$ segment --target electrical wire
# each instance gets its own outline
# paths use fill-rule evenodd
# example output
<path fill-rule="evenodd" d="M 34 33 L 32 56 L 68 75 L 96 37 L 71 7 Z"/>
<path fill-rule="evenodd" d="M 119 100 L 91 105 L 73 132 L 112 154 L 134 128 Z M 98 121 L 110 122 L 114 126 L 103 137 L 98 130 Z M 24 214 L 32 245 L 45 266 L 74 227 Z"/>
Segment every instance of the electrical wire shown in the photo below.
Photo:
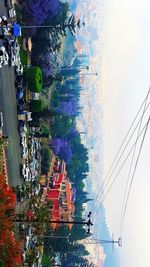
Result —
<path fill-rule="evenodd" d="M 150 94 L 150 88 L 148 92 L 148 93 L 145 98 L 143 102 L 135 116 L 129 128 L 129 129 L 126 134 L 125 137 L 122 142 L 119 148 L 113 161 L 112 162 L 112 163 L 109 169 L 104 178 L 104 180 L 101 186 L 97 195 L 94 203 L 91 209 L 92 211 L 96 205 L 97 199 L 98 201 L 99 195 L 102 191 L 103 193 L 103 188 L 106 181 L 107 177 L 109 174 L 111 170 L 112 169 L 115 162 L 125 142 L 135 122 L 143 106 L 147 100 L 148 98 L 149 92 Z"/>
<path fill-rule="evenodd" d="M 129 199 L 130 193 L 131 193 L 131 189 L 133 184 L 133 179 L 134 181 L 135 174 L 139 160 L 143 146 L 146 135 L 148 128 L 150 120 L 150 115 L 144 132 L 144 133 L 140 147 L 137 159 L 135 165 L 131 181 L 130 183 L 128 192 L 126 201 L 124 210 L 123 215 L 121 226 L 121 231 L 120 229 L 121 236 L 123 231 L 123 226 L 125 218 L 127 207 Z"/>
<path fill-rule="evenodd" d="M 96 218 L 97 213 L 101 208 L 104 201 L 108 195 L 114 183 L 118 177 L 119 174 L 126 162 L 131 153 L 134 148 L 134 147 L 138 141 L 141 135 L 145 129 L 146 127 L 147 129 L 147 124 L 149 123 L 149 119 L 146 124 L 144 126 L 135 142 L 131 148 L 125 159 L 122 164 L 114 178 L 109 187 L 102 200 L 103 201 L 101 201 L 99 206 L 95 212 L 93 220 L 97 219 Z"/>
<path fill-rule="evenodd" d="M 143 118 L 143 117 L 147 110 L 150 104 L 150 103 L 148 103 L 145 109 L 144 114 L 143 113 L 136 125 L 133 131 L 132 132 L 130 137 L 124 148 L 116 162 L 115 165 L 112 170 L 108 178 L 107 177 L 107 181 L 105 180 L 104 184 L 103 182 L 103 187 L 99 193 L 99 195 L 97 199 L 97 203 L 95 203 L 95 205 L 96 207 L 99 202 L 100 202 L 104 192 L 108 185 L 111 179 L 113 174 L 119 163 L 127 148 L 136 130 L 140 123 Z M 95 207 L 93 210 L 92 208 L 92 216 L 94 216 L 95 211 Z"/>
<path fill-rule="evenodd" d="M 124 211 L 124 209 L 126 201 L 127 192 L 130 178 L 132 168 L 135 155 L 137 144 L 136 144 L 134 148 L 131 161 L 128 174 L 127 181 L 124 194 L 123 199 L 122 209 L 121 216 L 121 223 L 119 224 L 122 224 L 122 220 Z M 143 120 L 143 119 L 145 112 L 148 98 L 150 90 L 150 89 L 149 89 L 146 100 L 144 106 L 142 116 L 139 127 L 137 135 L 138 136 L 140 132 Z"/>

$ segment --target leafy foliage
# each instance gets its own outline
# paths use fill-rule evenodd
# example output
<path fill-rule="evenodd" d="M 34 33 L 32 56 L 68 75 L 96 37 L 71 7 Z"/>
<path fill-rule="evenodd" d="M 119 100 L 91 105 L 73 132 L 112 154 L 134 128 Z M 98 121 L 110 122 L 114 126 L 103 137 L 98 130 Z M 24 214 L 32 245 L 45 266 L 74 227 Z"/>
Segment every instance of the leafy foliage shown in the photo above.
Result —
<path fill-rule="evenodd" d="M 70 131 L 72 128 L 74 124 L 74 123 L 73 119 L 69 116 L 65 115 L 64 116 L 58 115 L 59 116 L 55 116 L 55 118 L 54 118 L 51 130 L 51 134 L 53 138 L 62 137 L 66 136 Z"/>
<path fill-rule="evenodd" d="M 30 111 L 35 112 L 39 112 L 43 110 L 43 104 L 42 100 L 31 100 L 29 105 Z"/>
<path fill-rule="evenodd" d="M 42 88 L 42 80 L 43 82 L 42 72 L 40 68 L 38 67 L 29 67 L 31 68 L 27 69 L 27 76 L 26 76 L 29 89 L 31 90 L 29 91 L 36 92 L 41 92 Z"/>
<path fill-rule="evenodd" d="M 41 162 L 41 173 L 43 174 L 47 174 L 49 169 L 50 163 L 51 153 L 51 149 L 47 146 L 43 147 L 42 146 L 41 153 L 41 159 L 42 157 Z"/>
<path fill-rule="evenodd" d="M 16 241 L 13 230 L 15 226 L 12 220 L 14 212 L 16 198 L 14 193 L 12 189 L 11 188 L 9 189 L 7 184 L 5 182 L 3 173 L 1 173 L 0 176 L 0 266 L 10 266 L 8 267 L 20 266 L 22 265 L 21 254 L 21 249 L 22 245 L 20 241 Z"/>
<path fill-rule="evenodd" d="M 71 98 L 71 100 L 69 101 L 62 101 L 59 106 L 58 109 L 59 112 L 66 114 L 70 116 L 72 115 L 76 115 L 77 113 L 78 107 L 77 100 L 75 98 Z"/>
<path fill-rule="evenodd" d="M 58 0 L 53 1 L 45 0 L 30 0 L 28 1 L 27 2 L 28 8 L 27 10 L 29 15 L 31 19 L 31 22 L 36 25 L 41 25 L 45 22 L 49 15 L 51 18 L 57 15 L 59 2 Z"/>

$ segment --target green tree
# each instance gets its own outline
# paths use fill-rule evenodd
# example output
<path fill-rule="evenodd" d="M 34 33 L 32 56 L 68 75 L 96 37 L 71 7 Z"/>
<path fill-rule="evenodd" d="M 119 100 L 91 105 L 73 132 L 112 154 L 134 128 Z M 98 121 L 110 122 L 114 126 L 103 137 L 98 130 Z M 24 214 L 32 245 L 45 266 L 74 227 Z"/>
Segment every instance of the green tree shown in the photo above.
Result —
<path fill-rule="evenodd" d="M 42 100 L 32 100 L 31 102 L 30 100 L 29 107 L 30 111 L 33 112 L 39 112 L 43 110 L 43 104 Z"/>
<path fill-rule="evenodd" d="M 51 128 L 51 134 L 53 138 L 56 137 L 62 137 L 67 135 L 71 129 L 73 127 L 74 123 L 73 119 L 69 116 L 63 115 L 59 115 L 55 117 Z"/>
<path fill-rule="evenodd" d="M 41 153 L 41 173 L 43 174 L 47 174 L 49 169 L 50 163 L 51 153 L 52 153 L 50 148 L 48 146 L 44 146 L 43 148 L 42 146 Z"/>

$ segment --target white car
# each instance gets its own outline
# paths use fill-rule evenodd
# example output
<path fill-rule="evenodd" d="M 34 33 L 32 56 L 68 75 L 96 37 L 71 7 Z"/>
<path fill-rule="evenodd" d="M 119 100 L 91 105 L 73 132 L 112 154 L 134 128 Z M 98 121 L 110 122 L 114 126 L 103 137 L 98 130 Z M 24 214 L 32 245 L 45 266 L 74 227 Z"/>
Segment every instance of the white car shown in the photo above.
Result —
<path fill-rule="evenodd" d="M 12 18 L 16 17 L 16 12 L 14 6 L 12 6 L 8 11 L 9 17 Z"/>
<path fill-rule="evenodd" d="M 29 181 L 31 180 L 30 175 L 30 170 L 28 166 L 26 166 L 26 167 L 22 169 L 22 173 L 24 180 L 28 182 Z"/>
<path fill-rule="evenodd" d="M 2 67 L 2 65 L 8 65 L 9 57 L 7 52 L 4 46 L 1 46 L 0 49 L 0 67 Z"/>
<path fill-rule="evenodd" d="M 19 128 L 20 135 L 23 136 L 21 135 L 26 135 L 27 130 L 27 126 L 25 124 L 24 126 Z"/>
<path fill-rule="evenodd" d="M 27 142 L 26 135 L 21 135 L 21 140 L 20 141 L 21 145 L 27 147 Z"/>
<path fill-rule="evenodd" d="M 24 238 L 26 239 L 25 243 L 25 247 L 27 250 L 29 246 L 29 242 L 30 238 L 31 237 L 27 236 Z"/>
<path fill-rule="evenodd" d="M 17 52 L 13 51 L 13 53 L 12 62 L 10 63 L 14 64 L 12 65 L 16 67 L 14 68 L 18 68 L 21 64 L 20 56 L 19 52 Z M 17 74 L 18 74 L 18 73 L 17 72 Z"/>
<path fill-rule="evenodd" d="M 22 145 L 22 150 L 21 154 L 22 158 L 27 158 L 28 156 L 28 149 L 26 145 L 24 145 L 23 147 Z"/>
<path fill-rule="evenodd" d="M 7 25 L 7 27 L 5 26 L 2 27 L 3 34 L 6 35 L 10 35 L 12 30 L 11 26 Z"/>
<path fill-rule="evenodd" d="M 15 69 L 17 75 L 22 75 L 23 73 L 23 68 L 22 64 L 20 64 L 16 66 Z"/>
<path fill-rule="evenodd" d="M 26 131 L 24 131 L 20 132 L 21 139 L 22 138 L 26 136 Z"/>
<path fill-rule="evenodd" d="M 12 44 L 12 45 L 15 51 L 16 50 L 18 53 L 20 51 L 20 47 L 18 41 L 16 39 Z"/>

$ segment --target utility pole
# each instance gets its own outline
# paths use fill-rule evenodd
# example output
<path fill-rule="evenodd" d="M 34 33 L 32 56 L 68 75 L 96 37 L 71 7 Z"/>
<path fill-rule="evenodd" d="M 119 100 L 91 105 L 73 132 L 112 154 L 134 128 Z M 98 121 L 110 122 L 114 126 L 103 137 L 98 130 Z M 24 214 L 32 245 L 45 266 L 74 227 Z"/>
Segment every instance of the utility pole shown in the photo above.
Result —
<path fill-rule="evenodd" d="M 87 227 L 87 234 L 90 234 L 90 227 L 93 226 L 93 222 L 92 224 L 90 217 L 91 217 L 91 212 L 89 212 L 88 216 L 87 214 L 88 220 L 86 221 L 66 221 L 62 220 L 58 221 L 58 220 L 45 219 L 40 221 L 36 219 L 32 218 L 29 220 L 30 219 L 18 218 L 17 217 L 12 219 L 14 221 L 12 222 L 16 222 L 23 223 L 27 222 L 31 223 L 29 224 L 38 222 L 41 223 L 39 222 L 44 223 L 50 223 L 63 224 L 67 224 L 82 225 L 86 225 Z"/>
<path fill-rule="evenodd" d="M 87 239 L 85 240 L 85 244 L 112 244 L 113 251 L 114 249 L 114 245 L 117 244 L 118 244 L 119 247 L 123 246 L 122 245 L 122 238 L 120 237 L 116 240 L 114 240 L 114 234 L 112 234 L 112 238 L 111 240 L 99 239 Z"/>

